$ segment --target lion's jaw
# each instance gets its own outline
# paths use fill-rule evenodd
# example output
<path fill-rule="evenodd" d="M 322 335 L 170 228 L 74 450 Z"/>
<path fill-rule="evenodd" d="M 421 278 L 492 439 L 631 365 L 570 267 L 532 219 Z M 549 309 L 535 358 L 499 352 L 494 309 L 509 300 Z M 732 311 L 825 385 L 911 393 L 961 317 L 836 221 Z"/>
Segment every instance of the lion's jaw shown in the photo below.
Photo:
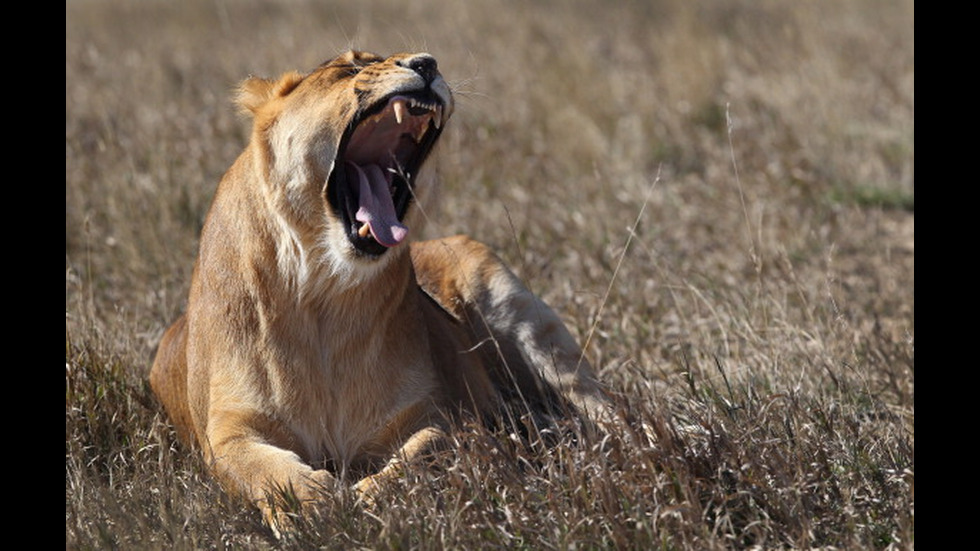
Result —
<path fill-rule="evenodd" d="M 324 64 L 309 75 L 286 75 L 273 84 L 264 101 L 245 98 L 241 103 L 255 113 L 256 143 L 260 143 L 269 199 L 279 204 L 279 211 L 293 213 L 285 222 L 294 232 L 315 238 L 308 261 L 320 250 L 331 274 L 354 283 L 371 277 L 396 257 L 404 257 L 410 229 L 422 222 L 417 203 L 425 197 L 431 185 L 420 174 L 455 106 L 451 91 L 429 54 L 399 54 L 386 58 L 360 52 L 349 52 Z"/>

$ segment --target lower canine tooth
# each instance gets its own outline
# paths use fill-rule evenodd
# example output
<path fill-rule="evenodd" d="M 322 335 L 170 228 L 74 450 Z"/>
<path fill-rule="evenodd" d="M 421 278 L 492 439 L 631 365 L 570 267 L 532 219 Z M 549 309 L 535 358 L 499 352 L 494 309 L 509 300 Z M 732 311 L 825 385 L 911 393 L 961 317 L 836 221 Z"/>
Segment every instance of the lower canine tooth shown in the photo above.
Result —
<path fill-rule="evenodd" d="M 357 233 L 360 237 L 364 238 L 368 236 L 370 232 L 370 228 L 368 224 L 364 223 L 359 229 Z"/>

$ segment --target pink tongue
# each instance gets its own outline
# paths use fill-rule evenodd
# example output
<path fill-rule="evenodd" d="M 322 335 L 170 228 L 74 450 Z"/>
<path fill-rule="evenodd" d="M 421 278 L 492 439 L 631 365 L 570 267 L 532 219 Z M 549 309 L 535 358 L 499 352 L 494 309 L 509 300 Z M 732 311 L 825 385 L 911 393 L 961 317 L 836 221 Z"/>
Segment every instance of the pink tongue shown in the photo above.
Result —
<path fill-rule="evenodd" d="M 402 242 L 407 236 L 408 228 L 398 221 L 389 189 L 389 184 L 382 170 L 378 165 L 370 164 L 362 167 L 354 163 L 349 163 L 356 171 L 359 181 L 359 209 L 355 215 L 356 220 L 368 225 L 371 233 L 376 241 L 383 246 L 392 247 Z"/>

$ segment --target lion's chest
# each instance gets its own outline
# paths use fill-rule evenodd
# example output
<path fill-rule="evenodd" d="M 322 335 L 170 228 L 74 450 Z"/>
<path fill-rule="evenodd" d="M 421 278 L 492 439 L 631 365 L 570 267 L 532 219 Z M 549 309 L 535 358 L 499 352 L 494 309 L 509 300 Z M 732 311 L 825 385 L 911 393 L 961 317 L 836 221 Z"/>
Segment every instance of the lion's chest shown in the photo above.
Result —
<path fill-rule="evenodd" d="M 385 338 L 381 339 L 360 339 L 357 346 L 332 340 L 323 344 L 309 359 L 300 376 L 292 383 L 293 395 L 286 401 L 290 428 L 303 448 L 301 454 L 313 465 L 325 463 L 343 467 L 390 455 L 400 445 L 399 438 L 407 437 L 406 431 L 414 430 L 412 411 L 423 409 L 418 405 L 432 403 L 435 386 L 430 360 L 420 347 L 398 339 Z"/>

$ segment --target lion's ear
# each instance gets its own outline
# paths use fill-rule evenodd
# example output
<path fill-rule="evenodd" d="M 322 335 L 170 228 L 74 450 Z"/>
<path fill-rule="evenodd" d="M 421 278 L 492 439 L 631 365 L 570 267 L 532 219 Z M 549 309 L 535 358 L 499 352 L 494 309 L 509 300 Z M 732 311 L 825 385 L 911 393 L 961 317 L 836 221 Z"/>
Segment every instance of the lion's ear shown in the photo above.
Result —
<path fill-rule="evenodd" d="M 251 77 L 242 82 L 238 89 L 237 102 L 241 109 L 254 114 L 264 105 L 273 98 L 285 96 L 297 86 L 304 78 L 299 72 L 289 72 L 284 74 L 278 79 L 266 79 L 258 77 Z"/>

